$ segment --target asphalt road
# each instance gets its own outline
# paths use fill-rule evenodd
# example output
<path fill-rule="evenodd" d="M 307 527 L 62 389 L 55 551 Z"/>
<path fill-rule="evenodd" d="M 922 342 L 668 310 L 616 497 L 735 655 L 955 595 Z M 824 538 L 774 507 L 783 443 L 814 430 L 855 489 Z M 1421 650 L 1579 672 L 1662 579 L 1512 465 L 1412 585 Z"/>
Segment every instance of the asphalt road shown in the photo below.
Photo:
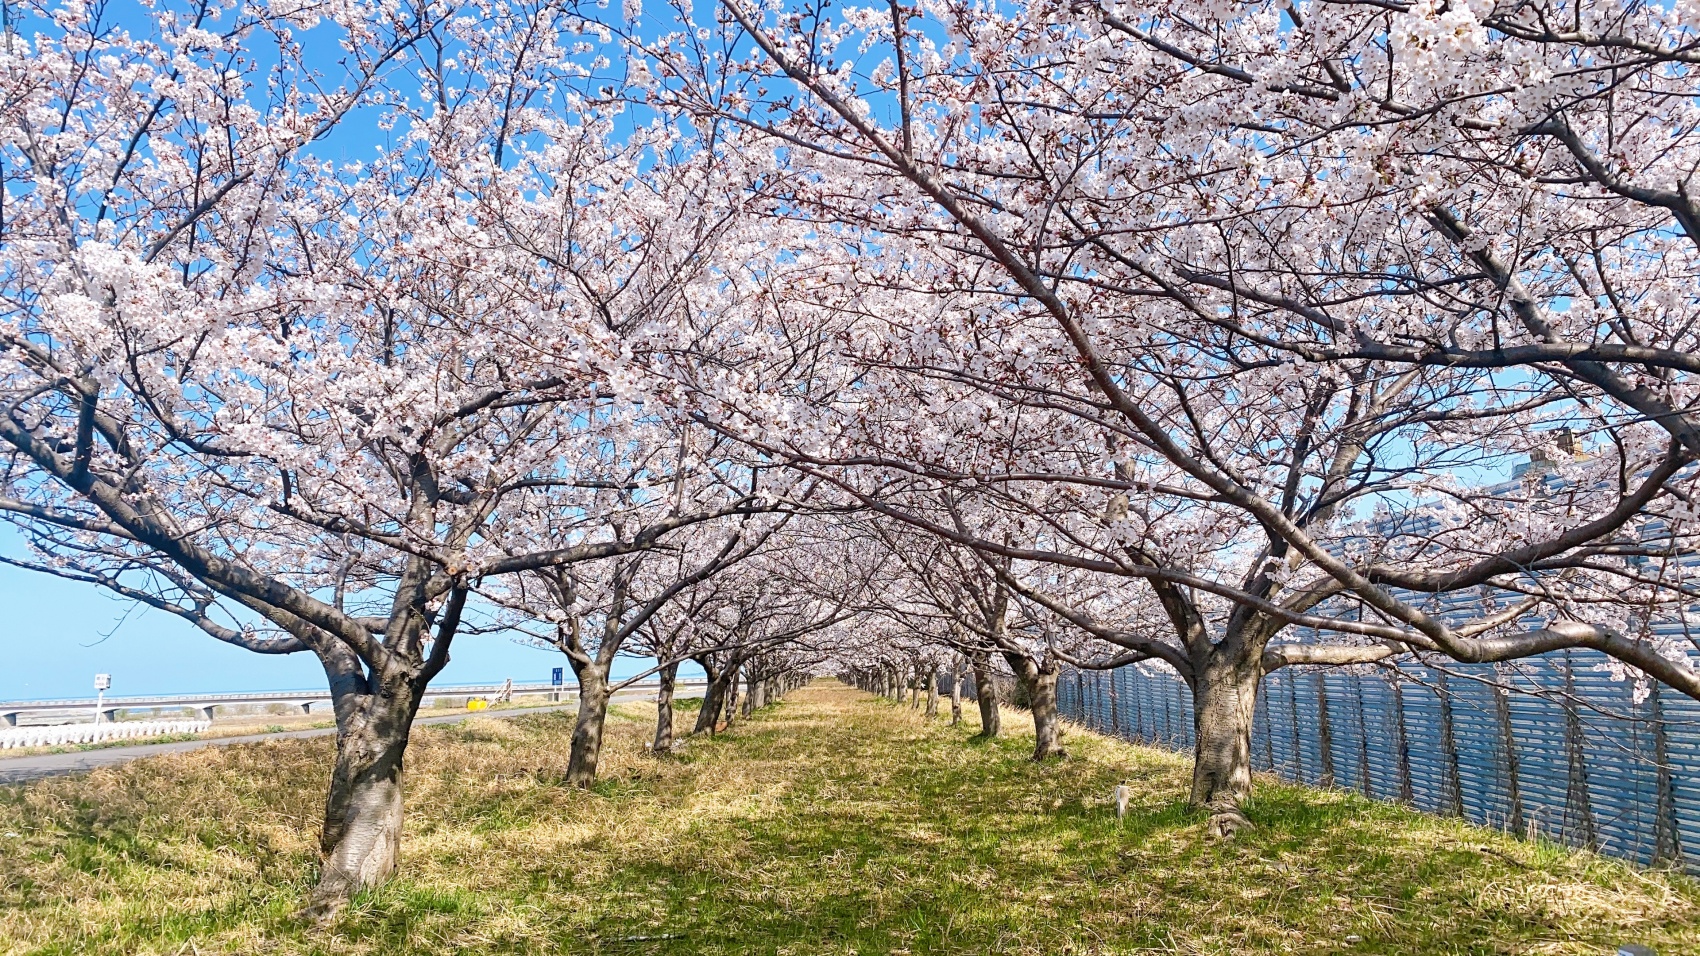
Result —
<path fill-rule="evenodd" d="M 48 754 L 0 759 L 0 785 L 17 784 L 52 776 L 79 773 L 157 755 L 183 752 L 212 747 L 334 735 L 335 728 L 322 728 L 109 748 L 58 754 Z M 414 726 L 459 722 L 473 716 L 497 718 L 508 718 L 531 714 L 576 709 L 578 703 L 574 701 L 556 705 L 417 717 Z M 613 703 L 628 702 L 650 698 L 650 691 L 646 690 L 613 695 Z"/>

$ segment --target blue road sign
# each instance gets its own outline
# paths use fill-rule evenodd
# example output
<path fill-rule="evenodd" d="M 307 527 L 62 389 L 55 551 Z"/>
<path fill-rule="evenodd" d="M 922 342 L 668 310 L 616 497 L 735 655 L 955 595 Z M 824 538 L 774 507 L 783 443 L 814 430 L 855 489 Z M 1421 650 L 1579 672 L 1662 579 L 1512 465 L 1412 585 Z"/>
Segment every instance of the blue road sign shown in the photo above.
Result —
<path fill-rule="evenodd" d="M 551 684 L 555 686 L 562 686 L 564 682 L 563 668 L 559 667 L 554 667 L 551 673 Z"/>

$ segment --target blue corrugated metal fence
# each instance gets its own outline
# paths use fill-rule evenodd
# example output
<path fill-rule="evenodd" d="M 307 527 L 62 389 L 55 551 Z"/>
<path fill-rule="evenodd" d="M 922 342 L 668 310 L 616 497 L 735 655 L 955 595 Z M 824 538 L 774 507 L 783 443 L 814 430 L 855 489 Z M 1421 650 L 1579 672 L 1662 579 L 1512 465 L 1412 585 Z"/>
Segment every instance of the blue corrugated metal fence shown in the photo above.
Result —
<path fill-rule="evenodd" d="M 1331 669 L 1285 668 L 1266 677 L 1253 729 L 1253 766 L 1297 782 L 1343 788 L 1529 836 L 1538 835 L 1645 863 L 1673 864 L 1700 873 L 1700 703 L 1666 689 L 1636 697 L 1632 685 L 1608 675 L 1593 652 L 1568 652 L 1501 665 L 1449 665 L 1443 672 L 1422 667 Z M 1059 682 L 1063 715 L 1102 732 L 1158 746 L 1189 751 L 1194 739 L 1191 692 L 1173 671 L 1144 665 L 1108 671 L 1069 672 Z"/>

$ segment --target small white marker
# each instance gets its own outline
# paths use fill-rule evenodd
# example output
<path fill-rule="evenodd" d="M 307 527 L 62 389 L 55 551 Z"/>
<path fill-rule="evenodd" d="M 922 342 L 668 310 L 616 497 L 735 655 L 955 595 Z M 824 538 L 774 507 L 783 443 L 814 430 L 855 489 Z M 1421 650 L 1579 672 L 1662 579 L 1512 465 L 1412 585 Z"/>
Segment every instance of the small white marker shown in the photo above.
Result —
<path fill-rule="evenodd" d="M 1116 787 L 1115 792 L 1115 801 L 1116 815 L 1119 820 L 1124 819 L 1127 813 L 1130 791 L 1128 785 L 1122 784 Z"/>

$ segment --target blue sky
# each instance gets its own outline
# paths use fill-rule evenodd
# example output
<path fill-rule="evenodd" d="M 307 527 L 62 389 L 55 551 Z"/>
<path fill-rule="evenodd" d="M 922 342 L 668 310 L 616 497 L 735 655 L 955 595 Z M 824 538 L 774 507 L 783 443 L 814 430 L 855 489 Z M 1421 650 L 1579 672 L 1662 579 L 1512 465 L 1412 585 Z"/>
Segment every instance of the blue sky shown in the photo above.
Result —
<path fill-rule="evenodd" d="M 98 588 L 0 565 L 0 604 L 7 610 L 0 623 L 0 700 L 92 697 L 95 673 L 111 673 L 114 695 L 320 688 L 325 676 L 312 655 L 265 656 L 220 643 L 173 616 L 133 605 Z M 517 682 L 547 682 L 552 668 L 566 665 L 565 657 L 557 652 L 524 645 L 500 635 L 475 635 L 458 638 L 438 684 L 497 682 L 511 677 Z M 615 664 L 615 676 L 635 675 L 653 665 L 648 659 L 629 659 Z M 19 547 L 14 531 L 0 531 L 0 547 L 10 551 Z M 697 676 L 701 673 L 689 663 L 681 669 L 681 676 Z"/>
<path fill-rule="evenodd" d="M 0 565 L 0 604 L 7 610 L 0 623 L 0 700 L 92 697 L 95 673 L 111 673 L 114 695 L 318 688 L 324 685 L 323 673 L 312 655 L 265 656 L 220 643 L 173 616 L 137 606 L 98 588 Z M 511 677 L 517 682 L 548 681 L 551 668 L 567 663 L 559 652 L 523 645 L 500 635 L 475 635 L 458 638 L 439 683 L 497 682 Z M 651 664 L 635 658 L 616 664 L 616 675 L 635 674 Z M 10 553 L 21 550 L 15 531 L 0 529 L 0 548 Z"/>
<path fill-rule="evenodd" d="M 141 607 L 95 587 L 0 565 L 0 600 L 6 609 L 0 628 L 0 700 L 90 697 L 95 673 L 112 674 L 114 695 L 234 691 L 323 687 L 324 675 L 311 653 L 267 657 L 220 643 L 173 616 Z M 477 635 L 458 638 L 439 684 L 548 680 L 552 668 L 567 664 L 559 652 L 526 645 L 500 635 Z M 373 122 L 349 121 L 311 148 L 313 153 L 336 160 L 370 159 L 377 147 L 391 137 Z M 342 73 L 340 51 L 329 26 L 299 32 L 310 65 L 334 82 Z M 152 32 L 144 9 L 130 0 L 121 0 L 106 7 L 106 19 L 143 36 Z M 629 676 L 653 667 L 653 659 L 635 658 L 615 664 L 615 677 Z M 25 550 L 15 530 L 0 527 L 0 553 L 22 554 Z M 37 30 L 53 33 L 51 25 L 27 15 L 17 26 L 26 36 Z M 681 676 L 701 674 L 693 665 L 681 667 Z"/>

